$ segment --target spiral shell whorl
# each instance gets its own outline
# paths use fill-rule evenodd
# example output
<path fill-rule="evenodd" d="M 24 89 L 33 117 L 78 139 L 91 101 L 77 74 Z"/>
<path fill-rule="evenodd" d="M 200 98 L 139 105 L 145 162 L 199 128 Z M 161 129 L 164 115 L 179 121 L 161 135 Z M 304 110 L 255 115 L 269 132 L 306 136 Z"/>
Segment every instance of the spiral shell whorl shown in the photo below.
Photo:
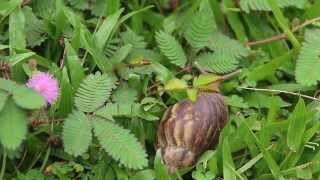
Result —
<path fill-rule="evenodd" d="M 171 173 L 175 172 L 178 167 L 184 167 L 191 166 L 195 163 L 196 159 L 196 154 L 188 150 L 183 148 L 173 147 L 167 147 L 163 149 L 162 150 L 161 154 L 162 152 L 163 159 L 166 165 L 169 172 Z"/>
<path fill-rule="evenodd" d="M 180 168 L 194 165 L 199 155 L 200 155 L 212 145 L 216 144 L 221 130 L 227 122 L 227 117 L 228 115 L 226 107 L 223 100 L 223 96 L 217 93 L 201 93 L 198 97 L 197 101 L 193 102 L 189 100 L 182 101 L 169 108 L 164 115 L 160 123 L 157 134 L 157 145 L 161 150 L 164 161 L 169 171 L 172 172 Z"/>

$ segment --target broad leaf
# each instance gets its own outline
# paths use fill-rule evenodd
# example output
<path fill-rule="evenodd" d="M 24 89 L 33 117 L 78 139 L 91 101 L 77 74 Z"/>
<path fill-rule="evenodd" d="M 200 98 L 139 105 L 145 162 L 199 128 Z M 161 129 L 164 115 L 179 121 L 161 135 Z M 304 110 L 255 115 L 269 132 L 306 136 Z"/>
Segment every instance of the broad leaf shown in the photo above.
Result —
<path fill-rule="evenodd" d="M 289 120 L 289 126 L 287 136 L 287 141 L 289 148 L 293 151 L 297 151 L 300 147 L 304 133 L 306 126 L 306 109 L 305 104 L 302 98 L 300 98 L 295 108 L 293 113 L 290 115 Z"/>
<path fill-rule="evenodd" d="M 112 31 L 116 25 L 121 14 L 123 10 L 120 10 L 105 19 L 94 36 L 94 38 L 96 42 L 98 48 L 103 49 L 107 41 L 110 37 Z"/>
<path fill-rule="evenodd" d="M 23 108 L 30 109 L 38 109 L 46 105 L 46 102 L 44 98 L 38 93 L 32 89 L 28 88 L 24 86 L 18 86 L 17 88 L 13 90 L 12 95 L 13 93 L 13 99 L 15 103 L 19 106 Z"/>
<path fill-rule="evenodd" d="M 7 93 L 4 91 L 0 90 L 0 113 L 2 109 L 5 105 L 8 98 L 8 93 Z"/>
<path fill-rule="evenodd" d="M 13 99 L 8 99 L 6 105 L 2 110 L 0 113 L 0 141 L 2 145 L 6 148 L 11 149 L 15 149 L 20 145 L 22 141 L 25 137 L 27 132 L 27 118 L 26 114 L 23 110 L 16 106 L 12 100 Z"/>
<path fill-rule="evenodd" d="M 10 47 L 13 48 L 17 48 L 24 49 L 26 46 L 25 26 L 25 18 L 23 13 L 20 7 L 18 8 L 17 8 L 10 14 L 9 19 L 9 31 Z"/>

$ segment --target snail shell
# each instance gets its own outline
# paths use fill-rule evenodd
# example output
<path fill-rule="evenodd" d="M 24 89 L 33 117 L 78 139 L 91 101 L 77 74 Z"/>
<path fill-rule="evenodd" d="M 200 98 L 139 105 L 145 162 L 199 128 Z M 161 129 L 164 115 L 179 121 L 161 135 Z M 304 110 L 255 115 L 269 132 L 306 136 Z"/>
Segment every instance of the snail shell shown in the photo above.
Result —
<path fill-rule="evenodd" d="M 160 123 L 157 133 L 157 145 L 161 150 L 162 157 L 167 168 L 171 173 L 177 169 L 194 165 L 198 157 L 211 146 L 217 143 L 221 129 L 225 126 L 228 118 L 228 111 L 223 100 L 223 96 L 218 93 L 200 93 L 195 103 L 189 100 L 184 100 L 177 103 L 166 111 Z"/>

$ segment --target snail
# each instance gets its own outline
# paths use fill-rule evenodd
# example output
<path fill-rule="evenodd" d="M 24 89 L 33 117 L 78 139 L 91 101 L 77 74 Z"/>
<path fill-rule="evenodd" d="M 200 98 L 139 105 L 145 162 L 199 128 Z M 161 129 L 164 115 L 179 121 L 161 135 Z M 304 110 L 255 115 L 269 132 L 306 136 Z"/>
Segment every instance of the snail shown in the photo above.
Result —
<path fill-rule="evenodd" d="M 220 93 L 218 87 L 220 82 L 231 77 L 239 73 L 239 71 L 225 76 L 220 77 L 218 80 L 211 83 L 205 88 L 201 89 L 196 100 L 192 101 L 188 99 L 180 101 L 167 109 L 160 122 L 157 132 L 157 147 L 160 148 L 163 161 L 169 172 L 172 173 L 179 169 L 192 166 L 195 164 L 200 155 L 211 147 L 217 144 L 221 130 L 226 124 L 228 120 L 228 109 L 224 102 L 223 97 Z"/>

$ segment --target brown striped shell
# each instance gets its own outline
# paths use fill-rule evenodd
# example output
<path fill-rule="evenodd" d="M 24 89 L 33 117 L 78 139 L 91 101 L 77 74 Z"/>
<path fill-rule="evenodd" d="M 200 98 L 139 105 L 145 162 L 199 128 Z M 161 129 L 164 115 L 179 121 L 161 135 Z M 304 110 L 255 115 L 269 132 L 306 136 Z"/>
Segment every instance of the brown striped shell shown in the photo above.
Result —
<path fill-rule="evenodd" d="M 157 133 L 157 145 L 161 150 L 162 155 L 164 162 L 168 168 L 169 172 L 173 172 L 177 169 L 194 165 L 198 157 L 211 146 L 216 144 L 221 130 L 227 122 L 228 116 L 228 112 L 223 100 L 223 96 L 218 93 L 201 93 L 198 97 L 197 101 L 193 102 L 189 100 L 184 100 L 169 108 L 165 113 L 160 123 Z"/>

